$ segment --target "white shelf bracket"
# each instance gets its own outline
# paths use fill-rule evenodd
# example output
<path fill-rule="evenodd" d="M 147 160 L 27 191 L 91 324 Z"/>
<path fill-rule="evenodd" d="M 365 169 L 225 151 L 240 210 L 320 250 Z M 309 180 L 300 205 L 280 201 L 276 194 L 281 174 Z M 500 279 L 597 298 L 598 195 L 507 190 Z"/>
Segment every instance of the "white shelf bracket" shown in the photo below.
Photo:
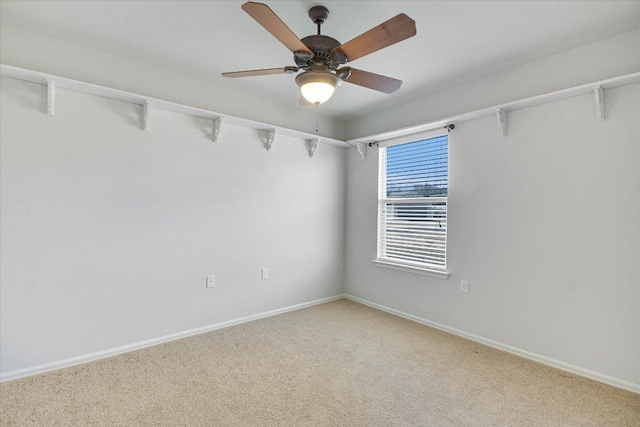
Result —
<path fill-rule="evenodd" d="M 216 117 L 218 118 L 213 119 L 212 126 L 212 142 L 218 142 L 218 136 L 220 128 L 221 122 L 221 117 Z"/>
<path fill-rule="evenodd" d="M 593 89 L 595 98 L 596 114 L 596 121 L 604 121 L 605 116 L 604 105 L 604 89 L 600 86 L 595 86 Z"/>
<path fill-rule="evenodd" d="M 315 138 L 317 139 L 310 140 L 308 146 L 308 153 L 310 158 L 313 158 L 319 144 L 320 140 L 319 138 Z"/>
<path fill-rule="evenodd" d="M 149 101 L 145 101 L 143 105 L 142 130 L 147 131 L 149 130 L 150 112 L 151 104 Z"/>
<path fill-rule="evenodd" d="M 55 98 L 55 84 L 53 80 L 51 79 L 47 79 L 47 115 L 54 116 Z"/>
<path fill-rule="evenodd" d="M 505 110 L 501 109 L 497 109 L 496 111 L 496 115 L 501 131 L 501 136 L 506 138 L 507 134 L 507 113 Z"/>
<path fill-rule="evenodd" d="M 367 157 L 367 149 L 368 145 L 365 143 L 357 142 L 356 144 L 356 148 L 361 158 L 361 160 L 366 161 Z"/>
<path fill-rule="evenodd" d="M 271 129 L 267 131 L 266 132 L 266 136 L 265 147 L 267 151 L 271 150 L 275 135 L 276 130 L 275 129 Z"/>

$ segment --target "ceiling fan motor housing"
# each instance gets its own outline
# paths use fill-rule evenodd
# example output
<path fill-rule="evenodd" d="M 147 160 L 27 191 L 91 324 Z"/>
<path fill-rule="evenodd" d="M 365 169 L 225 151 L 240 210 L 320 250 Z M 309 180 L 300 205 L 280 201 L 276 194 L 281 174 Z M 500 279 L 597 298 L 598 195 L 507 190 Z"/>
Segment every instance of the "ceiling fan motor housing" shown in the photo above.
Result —
<path fill-rule="evenodd" d="M 324 65 L 313 65 L 305 72 L 298 75 L 295 80 L 299 87 L 301 87 L 305 84 L 311 82 L 322 82 L 330 84 L 335 88 L 339 87 L 342 82 L 342 80 L 332 72 L 328 71 Z"/>
<path fill-rule="evenodd" d="M 305 37 L 300 41 L 313 52 L 313 56 L 309 56 L 308 52 L 298 51 L 294 52 L 294 60 L 297 66 L 306 70 L 313 65 L 325 65 L 331 70 L 336 70 L 338 66 L 347 62 L 349 58 L 337 51 L 331 52 L 342 44 L 334 38 L 320 34 L 320 27 L 328 17 L 329 13 L 328 9 L 323 6 L 314 6 L 309 11 L 309 16 L 314 23 L 318 25 L 318 34 Z"/>
<path fill-rule="evenodd" d="M 323 35 L 310 35 L 300 40 L 313 52 L 313 58 L 308 60 L 304 63 L 301 64 L 297 62 L 295 63 L 300 67 L 311 66 L 314 63 L 329 64 L 331 57 L 331 51 L 341 45 L 341 43 L 335 39 L 331 37 Z M 303 59 L 294 54 L 294 60 Z"/>

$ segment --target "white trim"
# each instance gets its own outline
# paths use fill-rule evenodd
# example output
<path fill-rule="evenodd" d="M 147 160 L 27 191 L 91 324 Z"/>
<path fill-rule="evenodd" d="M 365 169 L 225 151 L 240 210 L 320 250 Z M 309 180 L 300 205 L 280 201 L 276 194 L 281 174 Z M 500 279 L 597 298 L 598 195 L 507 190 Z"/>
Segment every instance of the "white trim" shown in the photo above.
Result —
<path fill-rule="evenodd" d="M 635 383 L 589 370 L 576 365 L 571 364 L 555 359 L 524 350 L 454 328 L 394 309 L 389 307 L 350 295 L 346 293 L 345 298 L 364 305 L 428 326 L 450 333 L 454 335 L 498 349 L 554 368 L 632 392 L 640 394 L 640 384 Z"/>
<path fill-rule="evenodd" d="M 0 375 L 0 381 L 6 381 L 47 372 L 93 361 L 192 336 L 244 323 L 341 299 L 347 299 L 412 321 L 444 331 L 536 362 L 616 387 L 640 394 L 640 384 L 623 380 L 544 356 L 530 352 L 435 322 L 357 297 L 347 294 L 340 294 L 333 296 L 256 314 L 164 336 L 123 346 L 49 363 L 7 372 Z"/>
<path fill-rule="evenodd" d="M 367 143 L 399 138 L 409 135 L 439 130 L 448 125 L 474 120 L 485 117 L 494 115 L 499 108 L 507 112 L 568 98 L 594 92 L 595 87 L 606 89 L 640 82 L 640 72 L 636 72 L 565 89 L 482 109 L 469 112 L 414 126 L 345 141 L 323 137 L 322 142 L 342 147 L 348 147 L 355 146 L 359 143 Z M 89 83 L 26 69 L 0 64 L 0 75 L 21 80 L 47 85 L 47 80 L 55 81 L 56 87 L 142 105 L 147 101 L 153 102 L 153 108 L 199 117 L 214 119 L 218 117 L 224 117 L 225 122 L 261 130 L 270 130 L 273 126 L 263 123 L 237 117 L 223 115 L 219 113 L 149 97 Z M 280 127 L 275 127 L 280 134 L 296 137 L 307 140 L 318 137 L 317 135 Z M 604 104 L 602 108 L 604 118 Z"/>
<path fill-rule="evenodd" d="M 443 270 L 429 269 L 431 268 L 417 266 L 384 260 L 380 259 L 372 260 L 372 262 L 377 266 L 397 270 L 430 276 L 445 279 L 449 277 L 450 273 L 449 271 Z"/>
<path fill-rule="evenodd" d="M 226 321 L 185 331 L 167 335 L 143 341 L 114 348 L 53 362 L 7 372 L 0 374 L 0 381 L 6 381 L 42 373 L 85 363 L 117 355 L 164 343 L 236 325 L 301 309 L 345 298 L 345 294 L 339 294 L 334 296 L 311 301 L 299 304 Z"/>
<path fill-rule="evenodd" d="M 448 197 L 394 197 L 387 194 L 388 175 L 387 164 L 387 153 L 390 148 L 402 144 L 414 144 L 422 142 L 430 142 L 436 139 L 446 139 L 447 154 L 445 163 L 449 165 L 448 134 L 443 128 L 436 131 L 419 133 L 384 141 L 379 144 L 378 205 L 377 219 L 378 223 L 376 259 L 371 260 L 376 266 L 447 279 L 449 275 L 446 266 L 448 229 L 447 225 Z M 445 223 L 444 234 L 444 241 L 440 240 L 441 234 L 436 238 L 431 230 L 416 230 L 414 242 L 421 238 L 424 243 L 437 243 L 438 245 L 430 249 L 413 247 L 409 242 L 405 243 L 400 240 L 396 240 L 392 244 L 389 238 L 394 236 L 394 232 L 387 232 L 393 228 L 400 233 L 396 237 L 409 231 L 413 226 L 406 229 L 400 223 L 401 218 L 390 212 L 394 212 L 396 205 L 414 204 L 429 205 L 443 204 L 444 210 L 444 220 L 439 222 L 440 227 Z M 436 253 L 444 255 L 440 263 L 435 257 Z M 423 212 L 425 217 L 413 218 L 417 220 L 427 219 L 430 215 Z M 412 161 L 404 156 L 397 162 Z M 406 225 L 411 224 L 421 224 L 420 221 L 413 223 L 408 220 Z M 444 245 L 443 251 L 435 248 Z M 447 168 L 447 183 L 448 181 L 448 166 Z M 430 218 L 435 221 L 435 217 Z"/>
<path fill-rule="evenodd" d="M 153 108 L 179 113 L 192 116 L 213 119 L 224 117 L 225 123 L 263 130 L 269 130 L 275 127 L 272 125 L 232 116 L 224 115 L 211 111 L 136 94 L 80 81 L 21 68 L 0 64 L 0 75 L 8 77 L 40 84 L 47 85 L 47 80 L 55 81 L 56 88 L 60 88 L 141 105 L 145 105 L 145 102 L 150 102 Z M 318 135 L 275 126 L 279 134 L 295 137 L 305 140 L 317 138 Z M 323 137 L 321 142 L 347 148 L 352 146 L 341 140 Z"/>
<path fill-rule="evenodd" d="M 496 115 L 496 111 L 500 109 L 507 112 L 582 95 L 593 93 L 595 87 L 600 87 L 603 89 L 607 89 L 640 82 L 640 72 L 633 73 L 599 81 L 523 99 L 452 116 L 423 124 L 348 140 L 347 144 L 376 142 L 404 136 L 438 129 L 450 124 L 455 124 L 459 123 Z"/>

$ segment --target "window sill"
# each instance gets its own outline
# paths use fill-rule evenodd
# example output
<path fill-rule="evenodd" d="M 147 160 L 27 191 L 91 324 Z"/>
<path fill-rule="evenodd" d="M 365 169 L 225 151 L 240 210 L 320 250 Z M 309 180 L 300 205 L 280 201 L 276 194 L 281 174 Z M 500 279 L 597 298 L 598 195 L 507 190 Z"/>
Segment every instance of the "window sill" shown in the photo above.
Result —
<path fill-rule="evenodd" d="M 450 272 L 443 270 L 437 270 L 424 267 L 421 267 L 405 264 L 382 260 L 371 260 L 377 266 L 387 268 L 419 274 L 435 277 L 443 279 L 448 279 Z"/>

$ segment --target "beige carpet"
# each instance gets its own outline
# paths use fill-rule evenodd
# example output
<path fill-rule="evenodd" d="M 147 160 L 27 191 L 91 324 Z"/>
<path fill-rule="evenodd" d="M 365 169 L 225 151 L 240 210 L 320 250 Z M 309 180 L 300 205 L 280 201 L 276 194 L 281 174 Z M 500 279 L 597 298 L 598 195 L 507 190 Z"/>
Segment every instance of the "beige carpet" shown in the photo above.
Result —
<path fill-rule="evenodd" d="M 0 384 L 0 425 L 74 425 L 301 426 L 313 425 L 332 426 L 640 426 L 640 396 L 550 368 L 345 300 L 334 302 L 200 335 L 74 367 Z"/>

